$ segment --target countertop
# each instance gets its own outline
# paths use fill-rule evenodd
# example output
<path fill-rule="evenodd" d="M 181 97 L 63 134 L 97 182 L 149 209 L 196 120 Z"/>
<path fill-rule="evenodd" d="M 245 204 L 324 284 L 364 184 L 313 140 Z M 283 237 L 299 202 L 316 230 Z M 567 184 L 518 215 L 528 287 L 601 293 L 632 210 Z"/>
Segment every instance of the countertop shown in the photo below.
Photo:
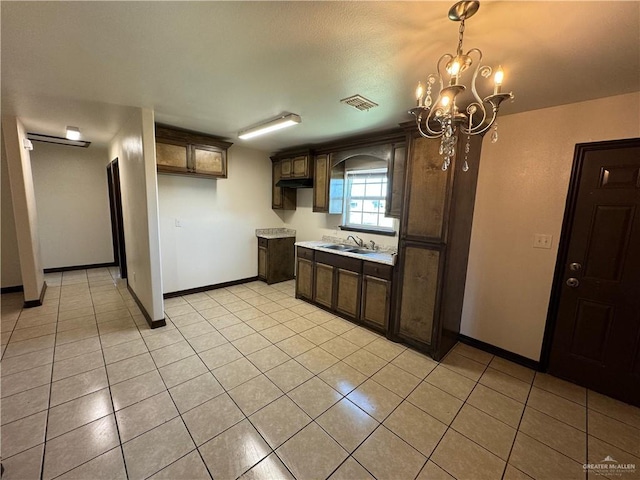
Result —
<path fill-rule="evenodd" d="M 262 238 L 270 239 L 281 238 L 296 237 L 296 230 L 284 228 L 269 228 L 267 229 L 256 229 L 255 233 L 257 237 Z"/>
<path fill-rule="evenodd" d="M 331 242 L 323 241 L 302 241 L 294 243 L 297 246 L 335 254 L 359 259 L 393 266 L 395 263 L 396 255 L 386 252 L 379 252 L 363 254 L 356 253 L 323 248 L 323 246 L 328 244 Z M 355 245 L 353 245 L 354 248 L 359 248 Z"/>

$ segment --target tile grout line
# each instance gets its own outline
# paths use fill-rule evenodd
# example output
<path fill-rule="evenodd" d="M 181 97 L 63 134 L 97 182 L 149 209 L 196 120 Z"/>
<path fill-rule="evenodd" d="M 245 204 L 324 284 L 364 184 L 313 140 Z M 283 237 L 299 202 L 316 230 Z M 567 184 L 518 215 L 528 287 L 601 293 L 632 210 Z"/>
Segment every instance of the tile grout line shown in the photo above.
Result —
<path fill-rule="evenodd" d="M 47 437 L 50 417 L 52 392 L 53 386 L 53 379 L 55 364 L 55 356 L 57 345 L 57 334 L 58 320 L 60 312 L 60 302 L 62 291 L 62 279 L 63 275 L 61 275 L 61 284 L 58 299 L 58 306 L 56 318 L 56 323 L 53 346 L 51 370 L 51 379 L 49 385 L 49 393 L 48 404 L 43 442 L 44 442 L 41 460 L 40 480 L 44 478 L 45 463 L 47 450 Z"/>
<path fill-rule="evenodd" d="M 513 450 L 515 446 L 516 440 L 520 431 L 520 427 L 526 411 L 529 398 L 531 393 L 533 389 L 533 384 L 535 381 L 535 374 L 534 376 L 528 390 L 523 409 L 516 429 L 516 433 L 507 457 L 507 458 L 503 472 L 502 477 L 503 479 L 506 474 L 506 468 L 510 465 L 509 461 L 510 461 Z"/>
<path fill-rule="evenodd" d="M 585 457 L 585 463 L 590 463 L 589 460 L 589 400 L 588 389 L 585 393 L 585 404 L 586 408 L 585 415 Z M 589 470 L 585 468 L 585 480 L 588 480 L 589 476 Z"/>
<path fill-rule="evenodd" d="M 129 478 L 126 460 L 125 459 L 122 441 L 119 427 L 116 414 L 116 410 L 113 397 L 106 360 L 104 353 L 104 347 L 102 343 L 102 335 L 101 335 L 97 319 L 97 313 L 95 313 L 95 305 L 93 305 L 93 296 L 90 290 L 90 294 L 92 298 L 92 304 L 94 308 L 96 323 L 96 327 L 98 330 L 98 337 L 104 365 L 105 375 L 107 379 L 107 386 L 113 414 L 113 419 L 115 426 L 119 445 L 126 477 Z M 117 287 L 117 279 L 111 275 L 112 279 L 113 279 L 116 290 L 124 302 L 124 298 Z M 97 458 L 111 450 L 106 451 L 93 458 Z M 92 459 L 88 461 L 94 460 Z"/>

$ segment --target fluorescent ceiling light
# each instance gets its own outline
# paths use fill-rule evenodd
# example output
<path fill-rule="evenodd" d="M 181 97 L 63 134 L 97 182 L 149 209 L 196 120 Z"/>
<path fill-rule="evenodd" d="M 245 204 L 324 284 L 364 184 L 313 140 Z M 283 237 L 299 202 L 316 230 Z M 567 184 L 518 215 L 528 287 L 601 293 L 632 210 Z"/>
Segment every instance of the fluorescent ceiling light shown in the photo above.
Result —
<path fill-rule="evenodd" d="M 80 140 L 80 132 L 79 128 L 71 126 L 67 126 L 66 131 L 66 138 L 69 140 L 76 141 Z"/>
<path fill-rule="evenodd" d="M 27 133 L 27 138 L 32 141 L 44 142 L 45 143 L 51 143 L 61 145 L 73 146 L 87 148 L 92 142 L 81 140 L 69 140 L 63 137 L 59 137 L 46 135 L 35 133 Z"/>
<path fill-rule="evenodd" d="M 278 119 L 271 120 L 239 132 L 237 136 L 241 139 L 248 139 L 287 127 L 301 123 L 301 117 L 295 114 L 288 114 L 277 118 Z"/>

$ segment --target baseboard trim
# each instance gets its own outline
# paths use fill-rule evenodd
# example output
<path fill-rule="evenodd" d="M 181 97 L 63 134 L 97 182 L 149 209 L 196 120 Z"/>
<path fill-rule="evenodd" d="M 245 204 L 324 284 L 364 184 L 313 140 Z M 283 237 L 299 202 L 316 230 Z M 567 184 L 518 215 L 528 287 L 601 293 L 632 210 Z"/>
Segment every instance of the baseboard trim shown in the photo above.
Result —
<path fill-rule="evenodd" d="M 54 273 L 70 271 L 89 269 L 110 267 L 117 266 L 117 263 L 113 262 L 108 263 L 92 264 L 62 267 L 50 268 L 45 268 L 43 273 Z"/>
<path fill-rule="evenodd" d="M 515 363 L 540 372 L 541 366 L 539 362 L 501 348 L 461 334 L 459 334 L 459 342 L 466 344 Z"/>
<path fill-rule="evenodd" d="M 42 287 L 40 296 L 38 300 L 33 300 L 25 301 L 23 305 L 23 308 L 32 308 L 40 306 L 43 304 L 45 294 L 47 289 L 47 284 L 45 280 Z"/>
<path fill-rule="evenodd" d="M 163 296 L 166 299 L 181 296 L 204 292 L 205 291 L 223 288 L 243 284 L 248 283 L 259 280 L 258 276 L 251 277 L 222 283 L 178 291 L 165 293 Z"/>
<path fill-rule="evenodd" d="M 127 289 L 132 296 L 132 297 L 141 311 L 151 329 L 153 329 L 161 327 L 166 326 L 166 322 L 165 318 L 158 320 L 153 320 L 135 293 L 127 283 Z"/>
<path fill-rule="evenodd" d="M 23 285 L 18 285 L 16 286 L 7 287 L 3 287 L 0 289 L 0 293 L 2 294 L 17 293 L 25 291 Z"/>

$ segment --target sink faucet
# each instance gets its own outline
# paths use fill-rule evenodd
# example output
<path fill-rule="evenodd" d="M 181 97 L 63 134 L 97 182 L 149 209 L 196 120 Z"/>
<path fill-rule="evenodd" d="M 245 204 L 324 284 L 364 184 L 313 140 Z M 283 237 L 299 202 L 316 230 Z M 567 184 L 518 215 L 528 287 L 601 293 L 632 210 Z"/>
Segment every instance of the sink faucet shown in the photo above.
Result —
<path fill-rule="evenodd" d="M 349 235 L 347 238 L 347 240 L 351 239 L 355 242 L 357 246 L 362 247 L 364 246 L 364 241 L 358 237 L 357 236 Z"/>
<path fill-rule="evenodd" d="M 376 250 L 377 246 L 376 248 L 376 243 L 372 240 L 369 241 L 371 251 L 372 250 Z"/>

